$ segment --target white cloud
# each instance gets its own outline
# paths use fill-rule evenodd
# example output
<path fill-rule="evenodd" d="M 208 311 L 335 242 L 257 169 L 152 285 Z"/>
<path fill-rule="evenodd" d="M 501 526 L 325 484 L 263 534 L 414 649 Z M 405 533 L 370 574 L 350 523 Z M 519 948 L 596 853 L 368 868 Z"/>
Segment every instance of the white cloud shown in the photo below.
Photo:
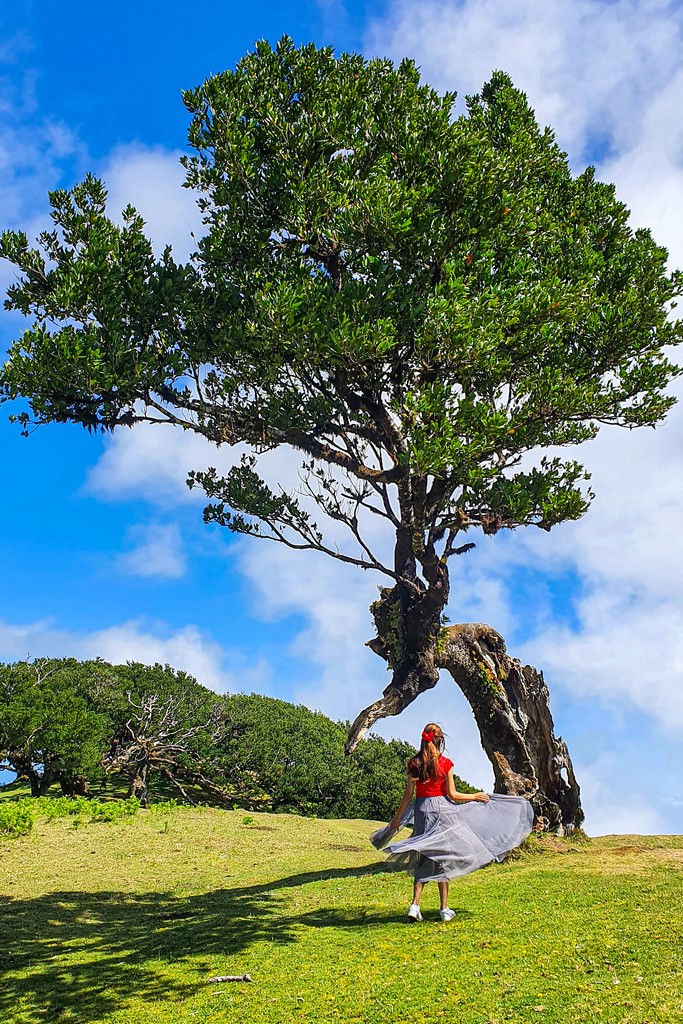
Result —
<path fill-rule="evenodd" d="M 87 156 L 87 150 L 76 134 L 68 125 L 50 118 L 37 116 L 33 73 L 28 71 L 13 78 L 0 76 L 0 110 L 3 116 L 0 126 L 0 223 L 3 229 L 23 227 L 47 207 L 47 191 L 57 187 L 64 174 L 71 172 L 74 166 L 81 167 Z M 0 53 L 0 62 L 8 55 Z"/>
<path fill-rule="evenodd" d="M 246 538 L 239 544 L 238 565 L 253 587 L 253 612 L 266 618 L 297 614 L 305 615 L 307 625 L 293 638 L 290 651 L 302 661 L 301 680 L 292 679 L 293 699 L 339 720 L 351 719 L 380 696 L 390 677 L 383 662 L 364 645 L 374 633 L 369 606 L 378 596 L 377 586 L 383 581 L 377 574 L 342 565 L 323 555 L 290 551 L 282 547 Z M 469 705 L 445 672 L 437 687 L 423 695 L 399 716 L 378 723 L 374 730 L 386 739 L 395 736 L 415 742 L 426 721 L 437 720 L 449 736 L 449 747 L 459 775 L 484 785 L 492 786 L 492 769 L 481 748 L 478 734 Z"/>
<path fill-rule="evenodd" d="M 48 191 L 58 187 L 65 176 L 73 173 L 74 167 L 82 167 L 86 157 L 86 150 L 79 138 L 67 125 L 48 118 L 36 117 L 33 76 L 28 72 L 17 82 L 0 76 L 0 205 L 0 230 L 23 229 L 32 241 L 40 231 L 53 227 L 48 212 Z M 0 263 L 0 298 L 17 278 L 17 272 L 3 259 Z M 21 330 L 27 323 L 19 313 L 4 313 L 5 321 L 10 330 Z M 9 56 L 0 52 L 0 63 Z M 23 45 L 20 39 L 16 45 Z"/>
<path fill-rule="evenodd" d="M 185 575 L 187 563 L 179 527 L 176 523 L 162 524 L 137 525 L 131 528 L 131 538 L 137 542 L 132 549 L 119 556 L 119 564 L 122 569 L 134 575 L 149 577 L 181 578 Z"/>
<path fill-rule="evenodd" d="M 172 631 L 163 623 L 146 623 L 141 620 L 133 620 L 90 632 L 70 632 L 59 628 L 48 622 L 38 622 L 20 625 L 0 621 L 0 659 L 4 661 L 22 660 L 28 657 L 74 657 L 82 659 L 101 658 L 113 664 L 135 661 L 145 664 L 167 664 L 190 673 L 202 684 L 218 692 L 267 691 L 271 688 L 271 668 L 265 660 L 248 658 L 240 651 L 228 651 L 195 625 L 188 625 Z"/>
<path fill-rule="evenodd" d="M 118 219 L 124 208 L 131 203 L 145 219 L 147 233 L 154 243 L 155 253 L 160 254 L 166 245 L 171 244 L 176 261 L 184 261 L 196 248 L 190 233 L 202 233 L 201 216 L 197 208 L 195 194 L 182 186 L 186 174 L 179 162 L 181 151 L 170 151 L 161 147 L 146 147 L 137 142 L 117 147 L 98 171 L 109 191 L 108 212 L 113 219 Z"/>
<path fill-rule="evenodd" d="M 635 707 L 666 731 L 683 725 L 683 539 L 677 526 L 683 517 L 683 407 L 677 406 L 666 425 L 656 431 L 606 430 L 579 454 L 591 471 L 596 500 L 582 521 L 556 528 L 549 534 L 528 530 L 506 539 L 489 553 L 482 551 L 481 571 L 501 577 L 521 566 L 545 575 L 566 571 L 576 573 L 581 584 L 574 600 L 574 624 L 546 622 L 536 636 L 527 634 L 527 641 L 516 653 L 547 671 L 551 687 L 560 685 L 569 693 L 627 707 Z"/>
<path fill-rule="evenodd" d="M 301 661 L 301 676 L 289 679 L 291 699 L 320 710 L 334 719 L 354 718 L 359 711 L 379 697 L 389 678 L 384 663 L 364 645 L 374 633 L 369 606 L 386 580 L 378 574 L 345 565 L 317 553 L 291 551 L 277 544 L 243 537 L 229 548 L 231 563 L 250 582 L 252 614 L 268 622 L 294 614 L 304 615 L 307 625 L 293 636 L 288 653 Z M 108 500 L 136 496 L 166 507 L 173 502 L 201 501 L 201 491 L 189 492 L 185 484 L 187 470 L 216 464 L 224 471 L 237 460 L 239 451 L 226 448 L 219 451 L 195 435 L 168 428 L 143 425 L 108 437 L 103 455 L 89 474 L 87 492 Z M 399 717 L 377 724 L 376 731 L 384 737 L 399 736 L 409 740 L 418 735 L 426 721 L 434 718 L 444 726 L 460 775 L 491 786 L 493 773 L 483 752 L 469 706 L 446 674 L 437 689 L 425 694 Z M 504 592 L 500 581 L 481 574 L 468 593 L 468 609 L 472 617 L 499 621 L 503 614 Z M 273 486 L 278 482 L 287 488 L 297 487 L 299 458 L 289 451 L 268 452 L 259 469 Z M 381 557 L 389 556 L 392 540 L 374 516 L 366 525 Z M 344 528 L 332 523 L 329 538 L 345 547 Z"/>
<path fill-rule="evenodd" d="M 560 0 L 420 0 L 396 0 L 368 28 L 365 49 L 396 58 L 415 57 L 426 79 L 440 89 L 457 89 L 461 96 L 478 91 L 496 67 L 509 71 L 516 85 L 526 91 L 541 123 L 550 123 L 576 169 L 597 159 L 599 177 L 616 182 L 618 196 L 631 207 L 633 226 L 650 226 L 657 241 L 669 248 L 673 265 L 683 264 L 683 129 L 679 113 L 683 103 L 683 7 L 667 0 L 621 0 L 608 4 L 585 0 L 568 5 Z M 511 625 L 523 633 L 513 590 L 500 584 L 518 568 L 544 575 L 572 571 L 581 583 L 575 601 L 576 624 L 548 622 L 515 653 L 546 670 L 550 687 L 613 708 L 637 709 L 660 730 L 676 730 L 683 721 L 683 541 L 677 527 L 683 515 L 683 414 L 678 408 L 657 432 L 605 431 L 580 454 L 593 474 L 596 503 L 583 521 L 555 529 L 549 536 L 533 530 L 478 544 L 478 551 L 454 567 L 461 579 L 452 603 L 459 614 L 477 610 L 470 597 L 460 600 L 459 592 L 484 595 L 478 616 L 505 630 Z M 618 807 L 619 769 L 612 764 L 605 769 L 616 782 L 611 801 Z"/>
<path fill-rule="evenodd" d="M 422 68 L 426 79 L 439 89 L 457 89 L 461 97 L 478 91 L 494 69 L 508 70 L 516 84 L 527 92 L 540 120 L 557 128 L 560 140 L 574 158 L 580 158 L 596 139 L 606 139 L 619 149 L 629 148 L 641 135 L 643 121 L 653 96 L 666 87 L 680 64 L 683 15 L 678 4 L 664 0 L 618 0 L 608 4 L 590 0 L 576 0 L 570 5 L 561 0 L 461 0 L 393 0 L 383 16 L 369 23 L 365 50 L 398 59 L 410 55 Z"/>
<path fill-rule="evenodd" d="M 598 151 L 600 177 L 616 181 L 618 193 L 633 209 L 633 224 L 652 226 L 655 238 L 669 247 L 674 262 L 683 264 L 683 139 L 679 111 L 683 103 L 683 7 L 667 0 L 578 0 L 570 6 L 561 0 L 395 0 L 367 32 L 365 52 L 415 57 L 434 86 L 475 93 L 496 67 L 509 70 L 516 84 L 527 91 L 542 123 L 551 123 L 577 170 Z M 454 564 L 453 617 L 487 621 L 504 633 L 524 630 L 507 577 L 520 567 L 543 574 L 570 570 L 581 581 L 574 628 L 550 621 L 516 653 L 545 670 L 551 690 L 574 695 L 588 722 L 595 706 L 637 710 L 645 727 L 663 730 L 682 720 L 683 548 L 678 528 L 683 510 L 683 415 L 677 411 L 658 432 L 605 433 L 585 451 L 598 499 L 586 519 L 546 534 L 535 532 L 479 541 L 477 551 Z M 383 664 L 362 645 L 372 632 L 368 609 L 380 578 L 310 555 L 247 539 L 237 545 L 236 564 L 252 583 L 255 614 L 273 618 L 299 612 L 308 624 L 291 642 L 303 665 L 295 696 L 335 717 L 351 717 L 379 695 L 388 678 Z M 135 622 L 80 636 L 41 626 L 0 628 L 0 643 L 16 657 L 44 653 L 170 661 L 218 688 L 265 688 L 269 670 L 255 666 L 252 684 L 235 685 L 233 677 L 249 678 L 249 663 L 229 674 L 226 653 L 192 626 L 173 632 Z M 186 470 L 211 465 L 226 469 L 237 455 L 228 449 L 217 452 L 195 435 L 153 427 L 115 434 L 86 486 L 98 498 L 143 497 L 153 503 L 202 501 L 185 487 Z M 99 171 L 109 184 L 112 213 L 132 201 L 145 216 L 157 247 L 170 240 L 178 256 L 188 252 L 198 216 L 174 153 L 136 145 L 119 148 Z M 630 788 L 617 757 L 607 757 L 597 764 L 583 757 L 576 764 L 592 831 L 670 831 L 675 821 Z M 471 781 L 490 785 L 491 773 L 467 704 L 446 676 L 402 715 L 380 725 L 381 734 L 413 738 L 427 719 L 435 718 L 445 726 L 458 772 Z M 33 178 L 0 190 L 0 216 L 11 196 L 20 220 L 35 189 L 52 185 L 62 158 L 78 162 L 78 141 L 46 124 L 39 144 L 24 134 L 9 140 Z M 295 482 L 295 460 L 273 452 L 266 461 L 268 478 Z M 641 772 L 648 787 L 648 755 L 644 745 Z M 320 8 L 334 11 L 338 5 L 325 1 Z"/>
<path fill-rule="evenodd" d="M 602 587 L 581 603 L 582 623 L 578 632 L 554 625 L 521 649 L 522 656 L 543 666 L 549 678 L 575 696 L 623 707 L 634 707 L 657 720 L 661 729 L 677 738 L 683 725 L 683 616 L 678 608 L 671 605 L 652 606 L 636 603 L 631 606 L 617 595 L 611 595 Z"/>
<path fill-rule="evenodd" d="M 601 178 L 617 182 L 619 194 L 632 211 L 631 222 L 636 227 L 651 227 L 656 240 L 668 248 L 672 267 L 683 267 L 683 205 L 680 200 L 683 189 L 683 124 L 679 113 L 683 104 L 683 66 L 679 66 L 676 72 L 660 90 L 653 91 L 644 109 L 641 131 L 631 146 L 619 150 L 600 166 Z"/>
<path fill-rule="evenodd" d="M 575 766 L 581 787 L 582 802 L 590 828 L 590 834 L 610 835 L 631 834 L 637 835 L 652 834 L 664 834 L 671 831 L 670 825 L 669 802 L 666 797 L 646 793 L 643 786 L 632 788 L 629 780 L 628 799 L 624 799 L 625 793 L 621 787 L 615 788 L 613 780 L 623 769 L 623 765 L 612 755 L 606 754 Z"/>
<path fill-rule="evenodd" d="M 209 465 L 220 466 L 230 459 L 229 449 L 218 451 L 198 435 L 165 425 L 142 424 L 130 429 L 120 430 L 106 439 L 104 452 L 89 473 L 84 488 L 85 492 L 106 500 L 118 500 L 132 497 L 143 498 L 154 504 L 166 505 L 170 502 L 189 504 L 201 504 L 202 492 L 188 489 L 186 482 L 188 470 L 205 468 Z"/>

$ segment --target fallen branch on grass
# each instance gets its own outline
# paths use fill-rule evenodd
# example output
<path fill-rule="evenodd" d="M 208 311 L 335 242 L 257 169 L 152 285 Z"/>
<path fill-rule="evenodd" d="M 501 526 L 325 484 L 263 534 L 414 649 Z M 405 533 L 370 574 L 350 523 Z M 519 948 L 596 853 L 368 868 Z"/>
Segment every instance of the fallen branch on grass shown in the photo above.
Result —
<path fill-rule="evenodd" d="M 253 978 L 248 974 L 237 976 L 216 976 L 208 979 L 209 983 L 238 982 L 251 982 Z"/>

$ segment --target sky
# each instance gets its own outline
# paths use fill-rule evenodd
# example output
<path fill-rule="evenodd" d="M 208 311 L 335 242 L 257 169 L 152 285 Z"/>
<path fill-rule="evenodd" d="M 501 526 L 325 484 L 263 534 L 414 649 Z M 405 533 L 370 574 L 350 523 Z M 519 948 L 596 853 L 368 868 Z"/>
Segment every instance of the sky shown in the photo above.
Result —
<path fill-rule="evenodd" d="M 35 234 L 48 224 L 48 189 L 71 186 L 92 170 L 108 185 L 112 217 L 130 202 L 139 207 L 156 247 L 170 242 L 177 257 L 187 258 L 201 221 L 179 165 L 189 123 L 179 92 L 234 64 L 261 37 L 273 43 L 282 35 L 375 56 L 415 59 L 429 84 L 464 96 L 478 90 L 494 69 L 505 69 L 528 96 L 541 122 L 552 126 L 576 173 L 592 163 L 630 209 L 633 227 L 646 226 L 669 251 L 671 268 L 683 265 L 683 3 L 664 0 L 323 0 L 179 3 L 173 0 L 97 5 L 65 0 L 58 6 L 17 0 L 0 8 L 0 226 Z M 363 645 L 373 632 L 368 611 L 382 580 L 313 553 L 297 553 L 201 524 L 202 498 L 185 487 L 187 470 L 229 464 L 232 455 L 168 428 L 137 427 L 102 439 L 73 426 L 43 426 L 25 440 L 0 408 L 4 499 L 0 504 L 0 660 L 68 656 L 169 663 L 216 690 L 267 693 L 348 720 L 378 696 L 388 680 L 384 664 Z M 683 404 L 656 431 L 605 430 L 579 454 L 591 472 L 596 499 L 585 519 L 544 532 L 532 529 L 477 540 L 477 549 L 452 566 L 451 621 L 484 621 L 504 634 L 510 654 L 545 671 L 555 723 L 573 757 L 590 833 L 683 833 L 682 753 L 683 703 Z M 467 704 L 446 674 L 439 685 L 377 731 L 414 741 L 425 720 L 442 722 L 458 774 L 487 789 L 493 778 Z M 23 328 L 18 315 L 0 312 L 0 343 L 4 350 Z M 284 453 L 268 456 L 270 478 L 292 479 L 293 460 Z M 0 290 L 13 280 L 12 268 L 0 264 Z"/>

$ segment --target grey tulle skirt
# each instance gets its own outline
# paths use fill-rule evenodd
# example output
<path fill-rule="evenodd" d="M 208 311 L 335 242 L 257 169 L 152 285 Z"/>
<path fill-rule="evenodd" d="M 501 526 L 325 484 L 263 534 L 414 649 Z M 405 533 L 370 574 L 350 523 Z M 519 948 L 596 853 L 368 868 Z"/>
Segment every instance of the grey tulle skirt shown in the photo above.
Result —
<path fill-rule="evenodd" d="M 531 832 L 534 815 L 531 805 L 525 798 L 492 794 L 488 803 L 476 802 L 454 803 L 443 796 L 417 798 L 402 816 L 400 828 L 413 823 L 413 836 L 397 842 L 391 842 L 398 830 L 393 830 L 387 825 L 370 836 L 374 847 L 388 851 L 388 867 L 406 870 L 415 880 L 423 882 L 444 880 L 472 872 L 494 861 L 502 861 L 508 852 L 520 844 Z"/>

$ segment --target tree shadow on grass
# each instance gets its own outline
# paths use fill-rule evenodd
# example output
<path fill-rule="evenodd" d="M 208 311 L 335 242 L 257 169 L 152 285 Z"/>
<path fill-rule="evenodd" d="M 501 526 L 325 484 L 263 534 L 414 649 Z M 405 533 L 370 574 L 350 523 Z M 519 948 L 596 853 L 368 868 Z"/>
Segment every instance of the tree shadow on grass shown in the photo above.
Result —
<path fill-rule="evenodd" d="M 318 882 L 384 872 L 384 863 L 362 867 L 340 868 L 294 875 L 263 884 L 180 897 L 170 892 L 143 893 L 62 891 L 22 900 L 0 895 L 0 1021 L 57 1021 L 62 1017 L 85 1024 L 99 1020 L 126 1006 L 131 999 L 176 1001 L 193 995 L 217 969 L 223 957 L 239 955 L 261 939 L 280 944 L 295 943 L 301 927 L 364 927 L 404 920 L 404 916 L 368 916 L 363 908 L 321 910 L 293 917 L 284 890 Z M 181 978 L 173 972 L 173 964 L 191 960 L 196 979 Z M 251 969 L 246 958 L 238 973 Z"/>

